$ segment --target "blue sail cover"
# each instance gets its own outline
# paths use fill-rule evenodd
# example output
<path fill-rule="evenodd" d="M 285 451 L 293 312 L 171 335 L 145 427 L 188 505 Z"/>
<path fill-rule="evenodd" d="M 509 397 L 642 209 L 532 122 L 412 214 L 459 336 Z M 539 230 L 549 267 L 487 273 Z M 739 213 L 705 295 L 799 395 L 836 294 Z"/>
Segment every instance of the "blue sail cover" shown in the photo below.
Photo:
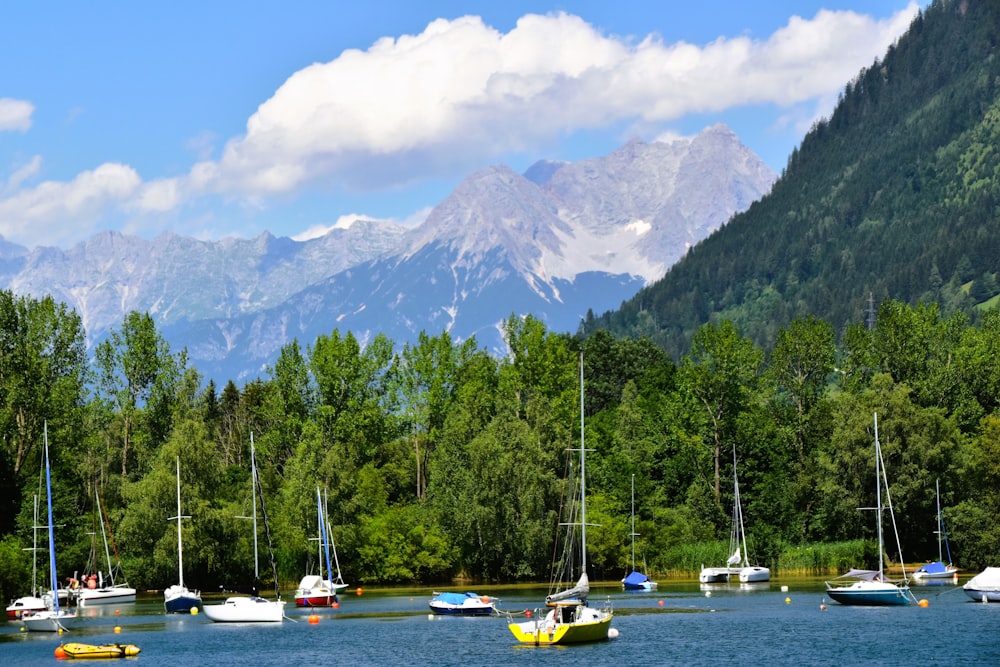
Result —
<path fill-rule="evenodd" d="M 633 571 L 626 576 L 623 580 L 623 584 L 627 587 L 632 586 L 639 586 L 650 580 L 648 576 L 639 572 Z"/>
<path fill-rule="evenodd" d="M 943 573 L 947 572 L 947 568 L 943 562 L 938 561 L 923 565 L 919 570 L 928 574 Z"/>
<path fill-rule="evenodd" d="M 477 594 L 469 592 L 465 593 L 443 592 L 436 596 L 436 600 L 450 604 L 457 605 L 461 605 L 469 598 L 480 598 Z"/>

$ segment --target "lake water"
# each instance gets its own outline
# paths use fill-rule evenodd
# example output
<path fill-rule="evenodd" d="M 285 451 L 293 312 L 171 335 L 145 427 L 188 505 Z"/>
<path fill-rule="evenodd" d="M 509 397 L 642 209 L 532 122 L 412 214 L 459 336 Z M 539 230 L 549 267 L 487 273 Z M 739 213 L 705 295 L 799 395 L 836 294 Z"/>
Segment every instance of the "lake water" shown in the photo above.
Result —
<path fill-rule="evenodd" d="M 611 596 L 619 638 L 600 644 L 541 648 L 516 645 L 503 618 L 428 617 L 431 591 L 368 590 L 360 598 L 351 591 L 341 596 L 340 608 L 315 611 L 288 609 L 289 619 L 280 624 L 227 625 L 210 623 L 203 615 L 164 615 L 161 596 L 141 596 L 138 602 L 113 608 L 85 608 L 75 630 L 61 635 L 20 632 L 20 623 L 8 622 L 0 628 L 0 666 L 57 664 L 53 651 L 62 642 L 135 643 L 143 652 L 127 662 L 180 667 L 205 665 L 397 665 L 441 667 L 499 665 L 737 665 L 1000 665 L 1000 604 L 975 603 L 953 585 L 913 588 L 918 599 L 926 599 L 930 605 L 887 608 L 843 607 L 825 598 L 821 579 L 777 580 L 748 589 L 736 584 L 703 586 L 695 582 L 663 582 L 655 593 L 625 593 L 617 586 L 593 586 L 591 604 Z M 544 589 L 480 587 L 475 592 L 500 596 L 502 608 L 521 613 L 542 604 Z M 319 624 L 308 623 L 309 613 L 319 613 Z"/>

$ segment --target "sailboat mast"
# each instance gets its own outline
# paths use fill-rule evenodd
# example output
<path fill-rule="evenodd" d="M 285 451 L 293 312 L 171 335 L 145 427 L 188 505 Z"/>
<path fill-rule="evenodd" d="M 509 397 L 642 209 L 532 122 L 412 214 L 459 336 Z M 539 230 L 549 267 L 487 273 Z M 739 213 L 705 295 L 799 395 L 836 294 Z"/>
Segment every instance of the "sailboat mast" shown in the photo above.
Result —
<path fill-rule="evenodd" d="M 259 579 L 258 552 L 257 518 L 256 503 L 256 482 L 257 476 L 255 462 L 255 455 L 253 434 L 251 431 L 250 435 L 252 474 L 251 480 L 252 490 L 252 512 L 253 532 L 254 554 L 254 586 L 256 590 Z"/>
<path fill-rule="evenodd" d="M 38 505 L 39 499 L 36 493 L 33 498 L 34 502 L 33 517 L 33 544 L 32 551 L 33 555 L 32 576 L 32 587 L 31 591 L 33 596 L 39 597 L 37 582 L 37 532 L 39 527 L 38 522 Z"/>
<path fill-rule="evenodd" d="M 632 570 L 635 571 L 635 523 L 634 500 L 634 473 L 631 476 L 631 537 L 632 545 L 631 543 L 632 559 Z"/>
<path fill-rule="evenodd" d="M 322 552 L 320 554 L 321 559 L 320 566 L 322 570 L 322 558 L 325 554 L 325 559 L 327 578 L 332 584 L 333 577 L 330 559 L 329 536 L 327 531 L 321 495 L 319 486 L 317 488 L 317 504 L 318 510 L 319 534 Z M 320 575 L 322 579 L 322 571 Z"/>
<path fill-rule="evenodd" d="M 327 531 L 327 539 L 328 539 L 333 553 L 334 563 L 336 569 L 337 575 L 336 581 L 342 583 L 342 577 L 335 543 L 332 537 L 332 528 L 328 516 L 328 500 L 327 491 L 324 489 L 324 518 Z M 331 582 L 333 581 L 331 572 Z"/>
<path fill-rule="evenodd" d="M 50 463 L 47 438 L 47 422 L 43 426 L 46 468 L 47 507 L 48 513 L 48 538 L 50 569 L 50 579 L 52 588 L 53 608 L 57 615 L 59 611 L 59 594 L 56 570 L 56 562 L 54 542 L 54 530 L 51 482 Z"/>
<path fill-rule="evenodd" d="M 97 505 L 98 519 L 100 524 L 107 564 L 109 581 L 114 584 L 113 572 L 110 559 L 110 555 L 104 523 L 104 516 L 98 491 L 97 481 L 95 478 L 95 501 Z"/>
<path fill-rule="evenodd" d="M 874 415 L 874 423 L 876 458 L 876 501 L 877 531 L 879 551 L 879 571 L 880 577 L 883 576 L 883 536 L 882 519 L 881 488 L 880 465 L 881 458 L 880 445 L 878 434 L 877 411 Z"/>
<path fill-rule="evenodd" d="M 937 528 L 939 552 L 939 562 L 943 562 L 942 544 L 943 528 L 941 513 L 940 501 L 939 480 L 936 480 L 936 492 L 937 514 Z"/>
<path fill-rule="evenodd" d="M 586 527 L 586 506 L 585 463 L 584 408 L 584 382 L 583 353 L 581 352 L 579 356 L 580 396 L 580 470 L 581 516 L 581 554 L 582 573 L 586 574 L 587 570 Z"/>
<path fill-rule="evenodd" d="M 736 464 L 737 464 L 735 445 L 734 443 L 733 450 L 734 472 L 734 505 L 736 517 L 738 522 L 739 538 L 742 544 L 742 559 L 741 564 L 745 567 L 749 566 L 745 533 L 745 529 L 743 520 L 741 502 Z"/>
<path fill-rule="evenodd" d="M 182 553 L 183 553 L 182 542 L 182 534 L 181 519 L 191 517 L 182 515 L 181 510 L 180 478 L 179 455 L 176 459 L 177 485 L 177 514 L 176 518 L 177 522 L 178 552 L 178 572 L 179 586 L 184 588 Z"/>

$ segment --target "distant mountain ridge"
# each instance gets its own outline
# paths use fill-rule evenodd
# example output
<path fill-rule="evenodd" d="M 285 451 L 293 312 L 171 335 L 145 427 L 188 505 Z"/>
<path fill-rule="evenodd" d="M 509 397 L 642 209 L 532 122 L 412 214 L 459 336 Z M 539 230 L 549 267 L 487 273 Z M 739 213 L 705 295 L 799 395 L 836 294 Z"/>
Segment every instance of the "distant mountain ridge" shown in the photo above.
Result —
<path fill-rule="evenodd" d="M 218 380 L 254 377 L 274 360 L 281 346 L 295 338 L 304 346 L 333 329 L 350 330 L 363 342 L 382 332 L 401 345 L 423 330 L 433 334 L 446 330 L 459 340 L 474 336 L 485 346 L 500 349 L 500 324 L 513 313 L 537 315 L 555 330 L 574 330 L 588 311 L 615 306 L 658 277 L 689 248 L 770 189 L 776 175 L 727 128 L 718 124 L 689 139 L 663 143 L 633 141 L 607 156 L 573 163 L 538 162 L 521 175 L 504 165 L 490 166 L 469 176 L 415 229 L 365 219 L 304 243 L 263 234 L 255 238 L 201 241 L 165 233 L 150 241 L 105 231 L 66 251 L 50 248 L 27 249 L 0 241 L 0 286 L 22 294 L 50 294 L 79 311 L 91 342 L 99 340 L 131 310 L 151 313 L 173 349 L 186 347 L 194 367 Z"/>

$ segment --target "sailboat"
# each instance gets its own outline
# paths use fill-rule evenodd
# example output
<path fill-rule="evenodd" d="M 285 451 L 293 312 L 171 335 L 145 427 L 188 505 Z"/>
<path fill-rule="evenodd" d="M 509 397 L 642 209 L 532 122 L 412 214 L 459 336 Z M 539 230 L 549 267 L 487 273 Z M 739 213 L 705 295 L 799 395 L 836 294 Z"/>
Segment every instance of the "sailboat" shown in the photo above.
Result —
<path fill-rule="evenodd" d="M 937 561 L 923 565 L 913 573 L 912 578 L 916 581 L 942 579 L 952 579 L 957 577 L 958 568 L 952 565 L 951 555 L 943 522 L 940 503 L 939 481 L 936 480 L 937 514 L 937 533 L 939 552 L 939 557 Z M 948 554 L 948 565 L 943 562 L 942 543 Z"/>
<path fill-rule="evenodd" d="M 235 596 L 227 598 L 224 603 L 216 605 L 204 605 L 203 610 L 205 615 L 214 622 L 282 622 L 284 615 L 285 601 L 279 599 L 274 601 L 268 600 L 258 596 L 256 590 L 259 580 L 256 497 L 258 481 L 255 459 L 253 436 L 251 433 L 252 495 L 252 510 L 254 557 L 254 596 Z"/>
<path fill-rule="evenodd" d="M 47 424 L 44 425 L 45 464 L 48 518 L 48 539 L 50 580 L 53 593 L 50 597 L 50 606 L 44 610 L 22 613 L 21 620 L 24 628 L 29 631 L 40 631 L 57 632 L 68 629 L 74 625 L 76 620 L 76 613 L 66 609 L 61 609 L 59 601 L 55 546 L 50 463 L 47 438 Z"/>
<path fill-rule="evenodd" d="M 189 613 L 192 609 L 201 606 L 201 596 L 199 591 L 191 591 L 184 585 L 182 552 L 182 535 L 181 520 L 190 516 L 182 515 L 181 509 L 180 486 L 180 477 L 179 456 L 176 460 L 177 474 L 177 515 L 167 520 L 177 520 L 178 562 L 178 584 L 172 585 L 164 591 L 166 613 Z"/>
<path fill-rule="evenodd" d="M 834 601 L 846 605 L 883 606 L 902 606 L 916 603 L 916 598 L 909 589 L 904 568 L 902 582 L 898 583 L 885 579 L 883 558 L 884 546 L 882 519 L 883 512 L 888 509 L 891 518 L 898 549 L 901 555 L 901 550 L 895 524 L 878 434 L 877 412 L 874 417 L 876 488 L 876 506 L 870 509 L 876 511 L 879 561 L 877 570 L 852 569 L 834 580 L 826 582 L 826 592 Z M 882 506 L 882 492 L 883 483 L 886 491 L 887 507 Z"/>
<path fill-rule="evenodd" d="M 95 500 L 98 520 L 100 523 L 108 572 L 107 579 L 102 571 L 88 576 L 86 585 L 80 589 L 78 596 L 78 605 L 87 606 L 136 602 L 136 589 L 131 587 L 126 583 L 117 583 L 115 579 L 115 572 L 121 573 L 121 563 L 116 550 L 116 564 L 112 566 L 108 542 L 108 533 L 105 529 L 106 517 L 101 504 L 96 481 L 95 482 Z"/>
<path fill-rule="evenodd" d="M 307 575 L 301 579 L 295 594 L 295 605 L 301 607 L 312 607 L 329 606 L 336 602 L 338 593 L 347 588 L 348 584 L 344 583 L 337 562 L 337 578 L 333 580 L 330 555 L 332 539 L 326 519 L 319 487 L 317 487 L 318 531 L 320 571 L 319 575 Z M 324 555 L 327 577 L 323 578 L 323 569 Z M 334 559 L 336 553 L 334 548 Z"/>
<path fill-rule="evenodd" d="M 631 572 L 622 579 L 622 583 L 625 590 L 638 591 L 651 591 L 657 589 L 657 583 L 653 581 L 645 574 L 636 570 L 635 559 L 635 538 L 638 534 L 635 531 L 635 494 L 634 473 L 631 478 L 631 531 L 632 555 L 632 565 Z"/>
<path fill-rule="evenodd" d="M 37 586 L 37 532 L 40 527 L 38 523 L 39 501 L 37 493 L 34 497 L 33 545 L 30 549 L 33 555 L 31 595 L 16 598 L 6 609 L 8 619 L 20 619 L 23 613 L 39 611 L 48 608 Z"/>
<path fill-rule="evenodd" d="M 571 588 L 550 595 L 546 598 L 547 614 L 536 613 L 531 620 L 509 623 L 508 628 L 520 643 L 535 645 L 558 645 L 608 640 L 609 634 L 618 634 L 610 626 L 614 616 L 609 603 L 600 608 L 588 606 L 589 581 L 587 570 L 586 529 L 586 502 L 585 467 L 583 358 L 580 354 L 580 402 L 581 406 L 580 421 L 580 519 L 579 524 L 581 539 L 581 573 L 576 585 Z"/>
<path fill-rule="evenodd" d="M 699 577 L 700 583 L 711 583 L 728 582 L 734 574 L 741 583 L 747 583 L 766 582 L 770 580 L 770 571 L 767 567 L 756 565 L 750 565 L 741 505 L 741 500 L 736 465 L 736 454 L 734 445 L 733 451 L 734 497 L 730 549 L 733 553 L 729 558 L 725 567 L 702 568 Z"/>

